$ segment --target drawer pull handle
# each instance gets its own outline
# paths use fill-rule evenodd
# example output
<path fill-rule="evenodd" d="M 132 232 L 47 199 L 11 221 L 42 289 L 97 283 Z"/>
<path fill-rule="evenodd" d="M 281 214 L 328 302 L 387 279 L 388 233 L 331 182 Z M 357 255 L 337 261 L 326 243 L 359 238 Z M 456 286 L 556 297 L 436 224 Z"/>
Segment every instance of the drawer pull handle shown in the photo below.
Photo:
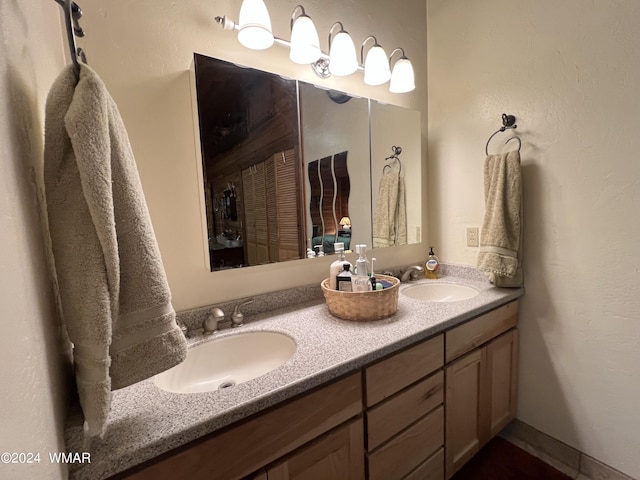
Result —
<path fill-rule="evenodd" d="M 423 396 L 423 400 L 427 400 L 428 399 L 436 393 L 442 389 L 442 385 L 440 384 L 433 387 Z"/>

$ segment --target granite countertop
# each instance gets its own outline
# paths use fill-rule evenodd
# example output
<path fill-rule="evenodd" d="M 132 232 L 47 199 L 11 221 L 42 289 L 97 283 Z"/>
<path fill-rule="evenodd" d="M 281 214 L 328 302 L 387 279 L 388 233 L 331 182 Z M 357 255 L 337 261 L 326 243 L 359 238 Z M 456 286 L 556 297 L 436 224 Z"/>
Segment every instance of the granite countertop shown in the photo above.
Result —
<path fill-rule="evenodd" d="M 67 452 L 91 452 L 91 463 L 70 465 L 70 479 L 103 479 L 132 467 L 296 395 L 361 367 L 406 346 L 433 335 L 522 296 L 525 289 L 508 289 L 495 287 L 474 271 L 470 274 L 464 269 L 450 269 L 450 273 L 438 280 L 417 280 L 410 284 L 431 282 L 463 284 L 478 289 L 480 294 L 471 299 L 447 303 L 437 303 L 414 300 L 401 293 L 409 284 L 401 284 L 397 313 L 387 319 L 370 322 L 349 322 L 332 316 L 321 298 L 297 305 L 247 317 L 248 323 L 241 328 L 221 331 L 215 338 L 251 331 L 271 331 L 284 333 L 295 339 L 298 351 L 283 365 L 263 376 L 221 391 L 189 394 L 169 393 L 157 387 L 152 378 L 114 392 L 105 438 L 86 445 L 79 420 L 70 420 L 65 430 Z M 191 344 L 206 342 L 202 336 L 189 339 Z"/>

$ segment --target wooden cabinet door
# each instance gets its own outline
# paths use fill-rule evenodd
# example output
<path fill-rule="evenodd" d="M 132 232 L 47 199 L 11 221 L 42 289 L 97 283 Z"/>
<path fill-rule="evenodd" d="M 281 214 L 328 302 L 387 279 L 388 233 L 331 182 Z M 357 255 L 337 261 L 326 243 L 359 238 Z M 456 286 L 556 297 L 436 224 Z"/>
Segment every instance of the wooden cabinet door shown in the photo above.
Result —
<path fill-rule="evenodd" d="M 487 380 L 489 384 L 490 394 L 489 439 L 501 431 L 511 420 L 515 418 L 517 398 L 517 367 L 518 331 L 514 329 L 497 338 L 487 345 Z"/>
<path fill-rule="evenodd" d="M 267 480 L 364 480 L 364 450 L 363 427 L 362 419 L 357 419 L 337 428 L 315 440 L 267 469 Z"/>
<path fill-rule="evenodd" d="M 485 436 L 484 418 L 481 412 L 486 411 L 487 393 L 483 386 L 486 382 L 486 374 L 485 363 L 486 349 L 482 348 L 474 351 L 447 366 L 445 370 L 446 382 L 446 450 L 445 454 L 447 479 L 449 478 L 479 450 Z"/>
<path fill-rule="evenodd" d="M 448 479 L 481 448 L 515 417 L 517 396 L 517 359 L 518 333 L 516 329 L 512 329 L 446 367 L 446 403 L 447 407 L 446 424 L 446 470 Z"/>

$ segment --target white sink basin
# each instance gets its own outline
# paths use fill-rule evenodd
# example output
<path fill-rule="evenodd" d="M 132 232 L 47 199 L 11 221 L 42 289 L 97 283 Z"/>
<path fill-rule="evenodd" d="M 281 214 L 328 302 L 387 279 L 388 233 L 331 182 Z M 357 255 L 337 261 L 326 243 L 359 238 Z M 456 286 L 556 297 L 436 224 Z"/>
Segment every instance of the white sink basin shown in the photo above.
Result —
<path fill-rule="evenodd" d="M 409 286 L 401 290 L 401 293 L 406 296 L 418 300 L 434 302 L 452 302 L 470 299 L 478 295 L 479 291 L 471 287 L 456 284 L 440 283 L 429 283 L 427 284 L 418 284 Z"/>
<path fill-rule="evenodd" d="M 155 384 L 161 389 L 176 393 L 193 393 L 213 391 L 234 386 L 265 374 L 284 364 L 296 352 L 297 346 L 292 337 L 276 332 L 246 332 L 219 338 L 189 349 L 186 360 L 173 368 L 155 376 Z"/>

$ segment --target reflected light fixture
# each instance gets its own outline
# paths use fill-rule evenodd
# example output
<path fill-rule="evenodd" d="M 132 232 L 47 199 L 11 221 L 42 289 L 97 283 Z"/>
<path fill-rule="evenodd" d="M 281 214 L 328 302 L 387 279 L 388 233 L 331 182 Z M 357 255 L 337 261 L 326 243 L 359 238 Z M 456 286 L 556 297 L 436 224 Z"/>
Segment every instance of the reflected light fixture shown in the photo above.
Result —
<path fill-rule="evenodd" d="M 404 93 L 412 91 L 415 89 L 415 80 L 413 66 L 405 54 L 403 48 L 397 48 L 390 54 L 390 63 L 395 53 L 399 52 L 403 53 L 401 57 L 393 66 L 390 83 L 389 90 L 392 93 Z"/>
<path fill-rule="evenodd" d="M 391 77 L 391 73 L 389 65 L 389 61 L 383 48 L 379 45 L 375 36 L 368 36 L 364 41 L 361 48 L 361 60 L 364 67 L 364 82 L 368 85 L 380 85 L 386 83 Z M 370 39 L 374 40 L 374 45 L 367 51 L 366 59 L 364 59 L 364 50 L 365 46 Z"/>
<path fill-rule="evenodd" d="M 302 64 L 311 64 L 320 59 L 322 54 L 319 43 L 319 38 L 316 28 L 311 19 L 306 13 L 304 9 L 301 5 L 297 5 L 292 12 L 291 23 L 290 59 L 295 63 Z M 296 12 L 301 12 L 296 18 Z"/>
<path fill-rule="evenodd" d="M 248 48 L 256 50 L 263 50 L 272 46 L 274 42 L 274 38 L 271 29 L 271 22 L 269 14 L 265 4 L 263 0 L 243 0 L 240 11 L 238 39 L 241 44 Z"/>
<path fill-rule="evenodd" d="M 358 68 L 357 56 L 355 46 L 351 37 L 344 29 L 342 22 L 335 22 L 331 28 L 329 34 L 329 70 L 331 74 L 338 76 L 346 76 L 355 72 Z M 334 28 L 339 25 L 340 31 L 332 38 Z"/>
<path fill-rule="evenodd" d="M 378 43 L 375 36 L 368 36 L 362 44 L 360 55 L 362 64 L 359 66 L 356 50 L 353 41 L 341 22 L 335 22 L 329 32 L 329 55 L 321 51 L 316 27 L 302 5 L 297 5 L 292 12 L 290 25 L 291 33 L 291 42 L 277 37 L 272 34 L 270 17 L 264 0 L 243 0 L 240 10 L 240 19 L 237 23 L 223 15 L 214 18 L 225 30 L 238 31 L 238 39 L 241 44 L 250 49 L 261 50 L 269 48 L 275 42 L 290 49 L 289 57 L 294 62 L 300 64 L 309 64 L 320 78 L 326 79 L 332 75 L 347 76 L 358 70 L 364 71 L 364 82 L 368 85 L 381 85 L 390 80 L 389 91 L 393 93 L 405 93 L 415 89 L 414 69 L 402 48 L 396 48 L 387 59 L 385 51 Z M 399 52 L 401 56 L 390 69 L 394 55 Z M 365 54 L 365 46 L 371 39 L 373 43 Z M 333 36 L 338 25 L 339 31 Z"/>

